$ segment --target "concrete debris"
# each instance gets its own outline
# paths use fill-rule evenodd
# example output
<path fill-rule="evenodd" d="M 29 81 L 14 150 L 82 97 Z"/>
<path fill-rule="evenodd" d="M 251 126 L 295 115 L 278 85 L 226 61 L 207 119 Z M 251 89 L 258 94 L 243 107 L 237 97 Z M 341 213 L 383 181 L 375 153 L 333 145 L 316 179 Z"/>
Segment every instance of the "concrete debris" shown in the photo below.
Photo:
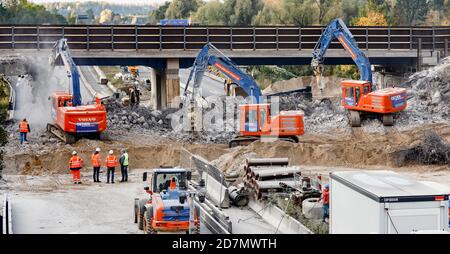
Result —
<path fill-rule="evenodd" d="M 441 64 L 432 68 L 414 74 L 400 87 L 404 87 L 410 89 L 410 96 L 412 97 L 408 102 L 409 105 L 406 111 L 399 115 L 399 119 L 396 121 L 402 126 L 416 126 L 425 123 L 448 121 L 450 117 L 450 57 L 443 60 Z"/>

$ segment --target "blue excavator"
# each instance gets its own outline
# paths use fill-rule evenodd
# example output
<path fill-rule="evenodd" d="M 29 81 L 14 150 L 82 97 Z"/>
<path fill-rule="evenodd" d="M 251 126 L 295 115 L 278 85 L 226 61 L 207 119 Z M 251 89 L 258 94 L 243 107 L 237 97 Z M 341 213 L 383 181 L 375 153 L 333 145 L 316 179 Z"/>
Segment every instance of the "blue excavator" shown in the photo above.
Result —
<path fill-rule="evenodd" d="M 361 49 L 359 49 L 358 44 L 349 29 L 341 19 L 335 19 L 326 27 L 314 49 L 312 54 L 313 56 L 311 64 L 319 86 L 322 92 L 324 88 L 321 77 L 323 72 L 323 67 L 326 53 L 334 39 L 338 40 L 355 63 L 360 73 L 360 80 L 348 80 L 342 81 L 342 105 L 348 110 L 350 123 L 352 127 L 361 127 L 361 116 L 374 115 L 382 118 L 382 121 L 385 126 L 391 126 L 394 124 L 393 115 L 404 110 L 407 106 L 406 89 L 393 87 L 375 91 L 375 87 L 373 83 L 371 65 L 369 59 Z"/>
<path fill-rule="evenodd" d="M 298 143 L 299 141 L 298 136 L 303 135 L 304 131 L 303 113 L 296 111 L 283 111 L 276 115 L 272 115 L 270 104 L 263 103 L 262 92 L 253 77 L 243 71 L 229 58 L 213 45 L 208 42 L 201 50 L 196 58 L 184 90 L 184 102 L 187 103 L 189 85 L 192 82 L 193 91 L 190 103 L 195 103 L 195 97 L 199 95 L 199 91 L 205 71 L 212 66 L 216 68 L 221 74 L 231 81 L 231 87 L 232 95 L 245 97 L 248 103 L 239 106 L 240 110 L 240 135 L 229 142 L 229 146 L 233 147 L 241 145 L 247 145 L 262 138 L 273 138 Z M 217 52 L 214 54 L 210 51 Z"/>

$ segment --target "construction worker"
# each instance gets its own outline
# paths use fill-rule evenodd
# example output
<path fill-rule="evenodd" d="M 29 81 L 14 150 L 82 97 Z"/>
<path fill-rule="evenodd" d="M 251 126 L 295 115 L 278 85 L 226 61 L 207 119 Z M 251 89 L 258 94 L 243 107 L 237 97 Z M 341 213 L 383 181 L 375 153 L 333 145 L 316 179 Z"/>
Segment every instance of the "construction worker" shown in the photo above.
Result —
<path fill-rule="evenodd" d="M 102 182 L 99 180 L 99 176 L 101 164 L 100 152 L 101 150 L 100 148 L 96 148 L 95 152 L 93 153 L 91 157 L 91 161 L 93 168 L 93 178 L 94 182 Z"/>
<path fill-rule="evenodd" d="M 71 171 L 74 184 L 81 184 L 80 173 L 80 171 L 83 166 L 83 159 L 82 159 L 78 156 L 76 151 L 72 151 L 72 156 L 69 161 L 69 167 Z"/>
<path fill-rule="evenodd" d="M 121 157 L 120 155 L 119 162 L 120 162 L 122 179 L 120 182 L 127 182 L 128 180 L 128 173 L 129 157 L 126 149 L 123 149 L 122 152 Z"/>
<path fill-rule="evenodd" d="M 329 184 L 326 184 L 322 192 L 322 196 L 321 198 L 323 206 L 323 222 L 327 222 L 327 221 L 329 218 Z"/>
<path fill-rule="evenodd" d="M 111 183 L 114 184 L 114 175 L 115 167 L 117 166 L 118 162 L 116 157 L 114 154 L 113 150 L 111 150 L 110 149 L 109 154 L 106 158 L 105 162 L 107 169 L 107 182 L 105 183 L 109 184 L 111 178 Z"/>
<path fill-rule="evenodd" d="M 171 177 L 173 178 L 171 179 L 169 189 L 171 190 L 175 190 L 177 186 L 176 185 L 176 179 L 175 177 Z"/>
<path fill-rule="evenodd" d="M 23 142 L 28 142 L 27 137 L 27 133 L 31 131 L 30 128 L 30 127 L 25 117 L 20 123 L 19 125 L 20 139 L 20 144 L 23 144 Z"/>

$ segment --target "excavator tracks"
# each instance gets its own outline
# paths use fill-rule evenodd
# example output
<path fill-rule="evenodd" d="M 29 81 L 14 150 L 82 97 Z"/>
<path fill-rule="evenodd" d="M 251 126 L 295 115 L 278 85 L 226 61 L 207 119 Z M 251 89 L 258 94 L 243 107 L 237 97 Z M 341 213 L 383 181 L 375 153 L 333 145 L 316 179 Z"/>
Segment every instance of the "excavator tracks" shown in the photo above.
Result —
<path fill-rule="evenodd" d="M 65 143 L 68 144 L 74 144 L 76 141 L 76 136 L 72 135 L 73 134 L 66 133 L 60 129 L 60 128 L 53 124 L 47 124 L 47 131 L 52 134 L 54 135 Z"/>
<path fill-rule="evenodd" d="M 247 146 L 256 141 L 262 140 L 261 139 L 261 137 L 253 137 L 243 136 L 239 136 L 233 139 L 234 140 L 229 141 L 229 148 L 232 148 L 240 146 Z M 293 143 L 299 143 L 299 141 L 297 137 L 268 137 L 266 138 L 280 141 L 285 141 Z"/>

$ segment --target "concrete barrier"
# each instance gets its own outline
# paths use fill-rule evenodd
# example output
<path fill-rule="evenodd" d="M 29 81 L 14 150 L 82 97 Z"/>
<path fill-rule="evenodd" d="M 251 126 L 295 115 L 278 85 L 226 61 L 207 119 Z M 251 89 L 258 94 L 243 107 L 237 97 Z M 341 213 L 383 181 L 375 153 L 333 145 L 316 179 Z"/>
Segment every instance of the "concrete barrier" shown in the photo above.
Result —
<path fill-rule="evenodd" d="M 230 202 L 229 197 L 228 188 L 209 174 L 203 171 L 202 178 L 205 182 L 205 185 L 207 193 L 207 197 L 215 203 L 218 207 L 223 208 L 229 208 L 230 206 Z"/>
<path fill-rule="evenodd" d="M 277 233 L 288 234 L 313 234 L 313 232 L 292 217 L 288 215 L 283 211 L 274 205 L 262 203 L 252 200 L 249 203 L 249 207 L 254 211 L 260 215 L 264 220 L 272 226 L 278 229 Z"/>

